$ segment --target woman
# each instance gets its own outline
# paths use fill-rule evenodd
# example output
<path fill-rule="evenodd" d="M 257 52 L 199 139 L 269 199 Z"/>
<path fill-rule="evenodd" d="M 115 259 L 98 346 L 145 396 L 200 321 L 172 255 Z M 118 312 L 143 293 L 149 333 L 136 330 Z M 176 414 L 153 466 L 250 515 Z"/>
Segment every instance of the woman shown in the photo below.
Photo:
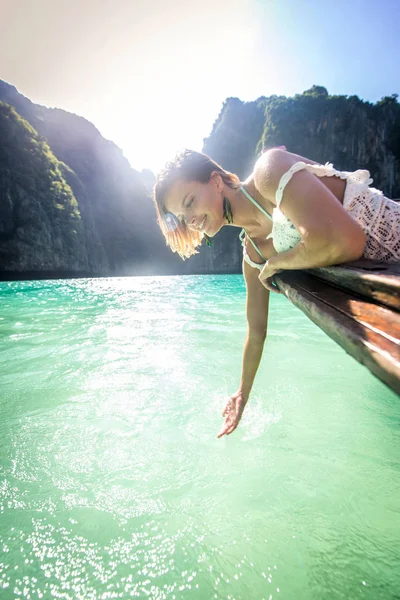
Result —
<path fill-rule="evenodd" d="M 229 399 L 223 412 L 225 422 L 218 436 L 228 435 L 236 429 L 248 399 L 261 358 L 267 330 L 269 291 L 278 291 L 272 277 L 279 271 L 329 266 L 364 258 L 388 262 L 400 262 L 400 205 L 384 196 L 379 190 L 369 187 L 372 182 L 368 171 L 362 170 L 352 172 L 336 171 L 331 164 L 321 165 L 280 148 L 274 148 L 264 153 L 257 161 L 253 172 L 242 184 L 236 175 L 226 171 L 204 154 L 188 150 L 182 152 L 159 173 L 154 190 L 154 198 L 159 224 L 169 246 L 184 259 L 196 253 L 204 237 L 209 245 L 210 239 L 225 225 L 243 228 L 240 237 L 244 250 L 243 270 L 247 293 L 246 309 L 248 328 L 244 347 L 241 382 L 238 390 Z"/>

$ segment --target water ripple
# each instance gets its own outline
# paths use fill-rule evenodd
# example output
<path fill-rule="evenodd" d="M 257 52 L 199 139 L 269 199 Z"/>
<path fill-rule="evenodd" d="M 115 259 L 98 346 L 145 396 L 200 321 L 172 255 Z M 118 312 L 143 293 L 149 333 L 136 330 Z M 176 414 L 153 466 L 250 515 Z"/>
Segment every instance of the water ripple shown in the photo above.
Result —
<path fill-rule="evenodd" d="M 1 597 L 88 599 L 130 597 L 164 599 L 354 598 L 360 596 L 385 600 L 398 594 L 400 549 L 400 408 L 397 397 L 342 351 L 282 297 L 272 297 L 268 339 L 249 403 L 236 433 L 217 441 L 223 405 L 239 384 L 243 344 L 246 332 L 244 283 L 241 276 L 150 277 L 33 282 L 5 282 L 0 284 L 0 395 L 2 414 L 0 425 L 0 581 Z"/>

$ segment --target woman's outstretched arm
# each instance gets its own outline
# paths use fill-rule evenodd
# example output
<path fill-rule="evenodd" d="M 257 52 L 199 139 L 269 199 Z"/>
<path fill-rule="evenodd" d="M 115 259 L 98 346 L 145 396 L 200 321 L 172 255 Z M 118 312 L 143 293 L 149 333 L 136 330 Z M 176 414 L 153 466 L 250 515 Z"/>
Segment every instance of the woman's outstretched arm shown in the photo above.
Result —
<path fill-rule="evenodd" d="M 247 295 L 246 304 L 246 313 L 248 325 L 243 354 L 241 380 L 238 390 L 229 398 L 222 415 L 226 419 L 217 437 L 232 433 L 239 423 L 250 394 L 251 389 L 260 363 L 267 333 L 268 310 L 269 304 L 269 291 L 265 289 L 258 279 L 259 270 L 251 266 L 243 260 L 243 272 L 246 284 Z M 248 249 L 249 255 L 253 249 Z"/>

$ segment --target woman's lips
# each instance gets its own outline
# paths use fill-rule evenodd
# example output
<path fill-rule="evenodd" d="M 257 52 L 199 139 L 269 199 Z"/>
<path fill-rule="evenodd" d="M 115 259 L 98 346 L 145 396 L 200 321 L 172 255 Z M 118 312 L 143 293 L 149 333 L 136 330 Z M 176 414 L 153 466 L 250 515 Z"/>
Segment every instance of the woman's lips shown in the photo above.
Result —
<path fill-rule="evenodd" d="M 203 230 L 205 226 L 205 224 L 207 220 L 207 215 L 204 215 L 204 216 L 201 222 L 200 221 L 199 230 L 202 231 L 203 231 Z"/>

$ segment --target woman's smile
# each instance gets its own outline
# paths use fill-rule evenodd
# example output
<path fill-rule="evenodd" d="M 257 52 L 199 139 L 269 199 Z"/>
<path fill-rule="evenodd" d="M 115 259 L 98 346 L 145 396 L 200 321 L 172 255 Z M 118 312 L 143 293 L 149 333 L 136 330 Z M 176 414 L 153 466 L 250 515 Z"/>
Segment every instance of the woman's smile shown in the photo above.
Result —
<path fill-rule="evenodd" d="M 207 219 L 207 215 L 204 215 L 204 216 L 199 226 L 199 230 L 201 231 L 203 230 Z"/>
<path fill-rule="evenodd" d="M 199 231 L 203 231 L 206 223 L 207 221 L 207 216 L 206 214 L 198 221 L 197 219 L 191 222 L 195 230 Z M 196 222 L 199 223 L 197 226 Z"/>

